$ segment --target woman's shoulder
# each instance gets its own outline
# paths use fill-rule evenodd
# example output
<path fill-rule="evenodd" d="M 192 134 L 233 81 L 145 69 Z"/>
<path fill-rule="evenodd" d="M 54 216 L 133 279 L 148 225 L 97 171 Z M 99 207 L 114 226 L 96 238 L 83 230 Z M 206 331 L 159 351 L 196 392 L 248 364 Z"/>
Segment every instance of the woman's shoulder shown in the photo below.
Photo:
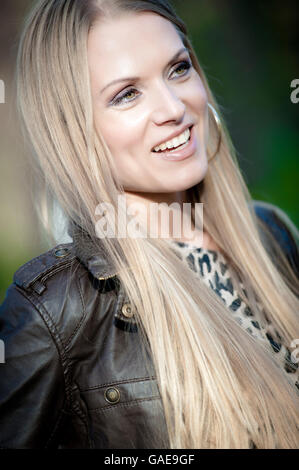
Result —
<path fill-rule="evenodd" d="M 43 282 L 44 278 L 47 279 L 52 276 L 59 270 L 67 269 L 71 265 L 74 260 L 75 256 L 72 252 L 72 243 L 68 243 L 55 246 L 55 247 L 31 259 L 18 268 L 14 274 L 13 281 L 18 287 L 27 290 L 31 287 L 37 294 L 41 294 L 47 288 Z"/>
<path fill-rule="evenodd" d="M 268 232 L 272 235 L 279 244 L 294 270 L 299 274 L 299 252 L 298 248 L 299 244 L 299 231 L 286 212 L 276 205 L 267 202 L 256 200 L 252 200 L 250 204 L 251 210 L 252 208 L 260 224 L 258 227 L 263 241 L 271 244 L 271 239 L 267 236 Z M 265 232 L 264 227 L 266 227 L 267 232 Z"/>
<path fill-rule="evenodd" d="M 66 378 L 68 367 L 68 360 L 66 352 L 67 339 L 71 337 L 70 333 L 74 329 L 72 320 L 65 322 L 66 328 L 62 328 L 62 321 L 65 317 L 66 311 L 62 307 L 62 293 L 65 289 L 65 272 L 69 269 L 74 258 L 69 246 L 58 246 L 28 261 L 15 272 L 12 283 L 7 290 L 5 298 L 0 307 L 0 336 L 4 346 L 4 362 L 1 366 L 0 403 L 1 425 L 0 448 L 20 448 L 43 447 L 50 445 L 54 439 L 57 424 L 63 419 L 63 410 L 70 393 Z M 76 317 L 77 305 L 73 301 L 74 317 Z M 47 422 L 47 426 L 43 426 L 41 416 Z M 14 425 L 18 421 L 20 432 Z M 59 315 L 59 310 L 64 313 Z"/>
<path fill-rule="evenodd" d="M 252 200 L 251 205 L 254 209 L 256 215 L 266 223 L 272 230 L 277 231 L 283 234 L 285 238 L 289 236 L 288 241 L 290 241 L 290 237 L 298 246 L 299 240 L 299 231 L 286 212 L 279 207 L 273 204 L 264 201 L 256 200 Z"/>
<path fill-rule="evenodd" d="M 23 264 L 14 274 L 13 281 L 7 290 L 4 300 L 0 307 L 0 320 L 2 324 L 9 323 L 15 316 L 15 322 L 25 328 L 27 323 L 44 325 L 46 337 L 48 334 L 47 329 L 54 340 L 66 345 L 76 325 L 84 314 L 84 307 L 79 285 L 79 279 L 84 273 L 84 269 L 76 258 L 72 243 L 58 245 Z"/>

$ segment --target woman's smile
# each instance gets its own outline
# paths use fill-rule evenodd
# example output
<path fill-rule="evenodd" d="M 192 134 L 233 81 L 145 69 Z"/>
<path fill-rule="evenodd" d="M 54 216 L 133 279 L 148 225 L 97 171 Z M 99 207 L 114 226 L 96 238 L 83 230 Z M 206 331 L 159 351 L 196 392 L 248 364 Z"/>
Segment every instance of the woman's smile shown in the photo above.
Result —
<path fill-rule="evenodd" d="M 166 160 L 175 162 L 176 161 L 181 161 L 186 159 L 194 155 L 198 148 L 198 145 L 195 132 L 194 130 L 194 126 L 187 129 L 189 136 L 186 141 L 186 142 L 173 149 L 160 150 L 156 152 L 152 152 L 154 158 L 161 158 Z"/>

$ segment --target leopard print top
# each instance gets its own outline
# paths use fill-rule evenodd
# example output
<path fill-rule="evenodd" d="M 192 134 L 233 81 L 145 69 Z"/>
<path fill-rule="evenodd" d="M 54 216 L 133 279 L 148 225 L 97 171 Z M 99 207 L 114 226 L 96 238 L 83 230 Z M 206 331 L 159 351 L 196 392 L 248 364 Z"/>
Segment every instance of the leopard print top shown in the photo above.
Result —
<path fill-rule="evenodd" d="M 179 256 L 191 269 L 197 273 L 208 286 L 214 290 L 231 311 L 233 318 L 253 336 L 259 340 L 266 342 L 267 346 L 277 357 L 293 382 L 299 394 L 299 369 L 297 361 L 293 362 L 292 352 L 283 342 L 277 343 L 273 338 L 271 334 L 271 326 L 270 322 L 266 327 L 260 325 L 249 306 L 240 298 L 234 288 L 230 274 L 229 267 L 224 257 L 220 252 L 203 248 L 199 248 L 189 243 L 170 240 L 172 244 Z M 247 297 L 243 284 L 241 282 L 241 286 L 246 297 Z"/>

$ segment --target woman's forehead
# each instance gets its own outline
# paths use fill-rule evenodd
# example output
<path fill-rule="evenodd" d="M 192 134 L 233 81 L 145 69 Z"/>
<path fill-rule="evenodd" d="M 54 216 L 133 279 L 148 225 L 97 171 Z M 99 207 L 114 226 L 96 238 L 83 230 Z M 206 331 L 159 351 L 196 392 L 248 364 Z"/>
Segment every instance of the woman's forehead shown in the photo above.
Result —
<path fill-rule="evenodd" d="M 153 50 L 157 57 L 164 49 L 168 51 L 170 46 L 175 49 L 182 43 L 181 39 L 172 23 L 159 15 L 151 12 L 123 14 L 118 17 L 98 22 L 94 25 L 89 34 L 88 44 L 88 48 L 93 50 L 100 57 L 106 57 L 109 53 L 118 56 L 127 51 L 132 53 L 139 52 L 145 55 Z"/>
<path fill-rule="evenodd" d="M 125 76 L 127 73 L 131 73 L 133 67 L 137 74 L 138 70 L 146 72 L 147 65 L 151 68 L 153 63 L 158 64 L 161 58 L 161 63 L 173 56 L 182 46 L 182 41 L 177 31 L 171 22 L 157 14 L 150 12 L 136 13 L 124 14 L 118 17 L 106 19 L 95 24 L 90 32 L 88 40 L 88 55 L 91 71 L 99 71 L 105 65 L 105 74 L 101 73 L 104 77 L 106 82 L 119 78 L 120 73 Z"/>

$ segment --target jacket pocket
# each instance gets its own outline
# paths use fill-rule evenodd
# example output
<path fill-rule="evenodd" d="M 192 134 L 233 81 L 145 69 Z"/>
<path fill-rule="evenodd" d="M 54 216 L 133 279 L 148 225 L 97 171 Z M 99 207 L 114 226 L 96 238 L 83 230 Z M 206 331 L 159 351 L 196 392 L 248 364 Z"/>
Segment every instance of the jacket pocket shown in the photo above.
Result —
<path fill-rule="evenodd" d="M 128 380 L 111 383 L 98 387 L 82 391 L 81 396 L 85 403 L 88 415 L 90 432 L 93 442 L 93 448 L 118 449 L 124 449 L 167 448 L 168 444 L 166 426 L 162 404 L 156 380 L 156 379 L 148 377 L 145 378 Z"/>
<path fill-rule="evenodd" d="M 161 398 L 160 397 L 156 380 L 151 378 L 143 378 L 141 379 L 133 379 L 124 381 L 120 381 L 89 389 L 81 392 L 81 395 L 86 404 L 89 411 L 97 411 L 104 410 L 111 407 L 124 406 L 129 405 L 133 402 L 137 403 L 141 401 Z"/>

